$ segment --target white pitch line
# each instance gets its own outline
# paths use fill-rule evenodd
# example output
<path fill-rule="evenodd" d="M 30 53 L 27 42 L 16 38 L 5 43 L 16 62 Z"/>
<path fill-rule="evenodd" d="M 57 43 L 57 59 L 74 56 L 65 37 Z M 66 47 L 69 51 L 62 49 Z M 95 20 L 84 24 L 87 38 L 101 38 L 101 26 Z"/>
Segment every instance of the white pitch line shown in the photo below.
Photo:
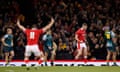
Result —
<path fill-rule="evenodd" d="M 14 72 L 14 70 L 4 70 L 7 72 Z"/>

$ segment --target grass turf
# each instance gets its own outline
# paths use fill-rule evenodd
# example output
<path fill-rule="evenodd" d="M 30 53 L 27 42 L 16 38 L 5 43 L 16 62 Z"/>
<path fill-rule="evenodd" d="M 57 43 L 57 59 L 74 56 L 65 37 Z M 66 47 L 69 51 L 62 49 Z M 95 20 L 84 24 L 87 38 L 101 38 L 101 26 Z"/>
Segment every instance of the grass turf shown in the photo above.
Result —
<path fill-rule="evenodd" d="M 30 70 L 26 70 L 26 67 L 0 67 L 0 72 L 120 72 L 120 67 L 112 66 L 108 66 L 96 67 L 90 66 L 76 67 L 78 66 L 74 67 L 65 67 L 59 66 L 55 66 L 53 67 L 40 67 L 36 70 L 34 67 L 30 67 Z"/>

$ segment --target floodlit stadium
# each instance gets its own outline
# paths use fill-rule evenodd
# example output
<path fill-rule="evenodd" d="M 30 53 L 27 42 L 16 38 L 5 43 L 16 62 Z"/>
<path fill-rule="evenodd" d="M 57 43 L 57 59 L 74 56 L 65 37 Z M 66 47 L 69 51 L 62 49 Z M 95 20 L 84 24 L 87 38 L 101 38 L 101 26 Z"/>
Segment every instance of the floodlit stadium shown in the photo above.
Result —
<path fill-rule="evenodd" d="M 0 0 L 0 72 L 21 72 L 19 71 L 28 72 L 63 72 L 61 71 L 68 72 L 103 72 L 101 71 L 108 72 L 116 72 L 120 71 L 120 67 L 119 69 L 120 63 L 120 0 Z"/>

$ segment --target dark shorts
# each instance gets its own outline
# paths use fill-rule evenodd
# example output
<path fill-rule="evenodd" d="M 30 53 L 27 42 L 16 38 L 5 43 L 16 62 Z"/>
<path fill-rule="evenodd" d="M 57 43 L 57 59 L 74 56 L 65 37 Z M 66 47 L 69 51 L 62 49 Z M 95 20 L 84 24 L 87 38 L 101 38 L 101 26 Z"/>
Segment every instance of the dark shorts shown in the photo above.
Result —
<path fill-rule="evenodd" d="M 46 53 L 51 54 L 51 51 L 53 51 L 53 49 L 50 49 L 46 46 L 44 46 L 44 52 L 48 52 Z"/>
<path fill-rule="evenodd" d="M 107 51 L 108 50 L 112 52 L 115 52 L 116 50 L 116 46 L 111 46 L 113 47 L 107 47 Z"/>
<path fill-rule="evenodd" d="M 9 47 L 5 46 L 3 48 L 3 52 L 9 52 L 13 51 L 13 47 Z"/>
<path fill-rule="evenodd" d="M 112 51 L 110 52 L 115 52 L 116 50 L 116 44 L 114 43 L 110 40 L 108 42 L 107 40 L 108 47 L 107 45 L 107 50 Z"/>

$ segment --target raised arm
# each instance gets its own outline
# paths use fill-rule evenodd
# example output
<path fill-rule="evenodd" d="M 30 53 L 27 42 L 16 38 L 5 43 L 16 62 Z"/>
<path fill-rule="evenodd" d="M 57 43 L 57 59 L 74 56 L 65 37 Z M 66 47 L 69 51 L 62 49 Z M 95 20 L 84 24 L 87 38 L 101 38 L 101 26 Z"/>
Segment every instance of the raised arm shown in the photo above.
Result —
<path fill-rule="evenodd" d="M 47 30 L 51 28 L 54 23 L 54 19 L 52 17 L 51 20 L 49 24 L 42 29 L 44 33 L 45 32 L 47 31 Z"/>
<path fill-rule="evenodd" d="M 25 31 L 26 28 L 20 24 L 20 20 L 18 18 L 17 20 L 17 25 L 21 30 Z"/>

